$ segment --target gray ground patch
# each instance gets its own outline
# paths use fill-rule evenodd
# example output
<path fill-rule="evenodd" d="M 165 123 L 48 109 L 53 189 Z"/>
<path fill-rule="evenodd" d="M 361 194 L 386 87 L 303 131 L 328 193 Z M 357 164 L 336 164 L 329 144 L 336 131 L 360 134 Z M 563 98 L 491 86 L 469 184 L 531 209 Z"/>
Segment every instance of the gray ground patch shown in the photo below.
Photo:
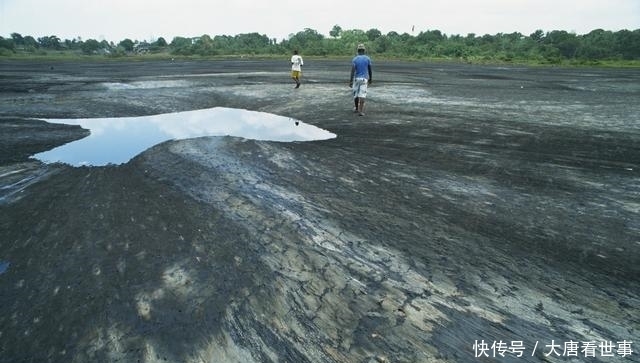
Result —
<path fill-rule="evenodd" d="M 523 341 L 530 354 L 534 341 L 543 344 L 534 356 L 484 359 L 488 361 L 566 362 L 568 357 L 544 356 L 544 345 L 554 342 L 637 340 L 639 256 L 640 154 L 636 120 L 637 71 L 509 68 L 377 62 L 365 118 L 354 116 L 346 82 L 349 66 L 339 62 L 309 62 L 300 90 L 294 90 L 279 62 L 154 62 L 147 63 L 55 64 L 53 72 L 47 64 L 0 62 L 0 76 L 6 77 L 0 96 L 0 134 L 11 142 L 1 153 L 0 260 L 11 264 L 0 276 L 0 362 L 163 362 L 472 362 L 475 341 Z M 276 143 L 227 137 L 209 137 L 161 143 L 120 167 L 72 168 L 27 161 L 30 154 L 84 135 L 78 130 L 43 125 L 32 118 L 135 116 L 217 106 L 247 108 L 296 118 L 338 134 L 336 139 L 313 142 Z M 619 360 L 639 361 L 636 353 Z M 605 101 L 615 96 L 617 108 Z"/>

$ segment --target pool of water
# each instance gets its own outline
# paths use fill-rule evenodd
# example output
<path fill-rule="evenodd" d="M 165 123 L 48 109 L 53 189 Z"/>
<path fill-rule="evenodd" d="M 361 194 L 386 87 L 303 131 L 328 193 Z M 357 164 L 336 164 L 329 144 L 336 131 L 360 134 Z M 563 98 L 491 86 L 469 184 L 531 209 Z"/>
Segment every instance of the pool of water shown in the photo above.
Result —
<path fill-rule="evenodd" d="M 268 113 L 229 108 L 216 107 L 216 108 L 137 117 L 78 119 L 44 119 L 48 122 L 75 125 L 90 130 L 90 136 L 32 156 L 46 163 L 62 162 L 74 166 L 100 166 L 125 163 L 148 148 L 165 141 L 175 139 L 184 139 L 205 136 L 234 136 L 250 139 L 285 142 L 323 140 L 337 137 L 333 133 L 291 118 Z"/>

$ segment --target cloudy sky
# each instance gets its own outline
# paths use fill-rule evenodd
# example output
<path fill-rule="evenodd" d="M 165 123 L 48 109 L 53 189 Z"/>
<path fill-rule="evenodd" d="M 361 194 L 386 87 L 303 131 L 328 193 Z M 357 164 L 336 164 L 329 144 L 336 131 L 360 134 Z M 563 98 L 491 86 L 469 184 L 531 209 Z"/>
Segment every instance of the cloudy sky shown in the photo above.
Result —
<path fill-rule="evenodd" d="M 344 29 L 377 29 L 384 33 L 391 31 L 412 33 L 413 26 L 416 34 L 424 30 L 439 30 L 449 35 L 474 33 L 478 35 L 518 32 L 528 35 L 538 29 L 546 31 L 561 30 L 582 34 L 598 28 L 615 31 L 623 29 L 634 30 L 640 28 L 640 0 L 367 0 L 261 0 L 0 0 L 0 36 L 9 37 L 11 33 L 35 36 L 56 35 L 62 39 L 76 38 L 118 41 L 128 38 L 135 40 L 154 40 L 162 36 L 169 42 L 174 36 L 227 35 L 255 32 L 280 40 L 306 28 L 314 29 L 326 36 L 336 23 Z"/>

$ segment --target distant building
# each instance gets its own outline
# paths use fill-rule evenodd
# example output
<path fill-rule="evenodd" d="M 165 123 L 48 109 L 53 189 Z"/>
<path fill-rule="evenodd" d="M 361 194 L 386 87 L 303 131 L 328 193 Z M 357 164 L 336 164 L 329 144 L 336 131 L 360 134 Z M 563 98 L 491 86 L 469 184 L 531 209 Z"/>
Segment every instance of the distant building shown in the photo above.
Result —
<path fill-rule="evenodd" d="M 143 53 L 148 53 L 151 49 L 151 44 L 147 42 L 140 42 L 133 45 L 133 52 L 142 54 Z"/>

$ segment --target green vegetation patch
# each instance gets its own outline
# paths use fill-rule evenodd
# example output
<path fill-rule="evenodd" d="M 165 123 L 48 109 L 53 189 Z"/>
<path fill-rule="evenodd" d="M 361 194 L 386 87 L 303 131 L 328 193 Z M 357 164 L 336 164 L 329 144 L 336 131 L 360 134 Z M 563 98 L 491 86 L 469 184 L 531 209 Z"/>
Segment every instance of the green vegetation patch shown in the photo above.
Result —
<path fill-rule="evenodd" d="M 459 35 L 448 35 L 436 30 L 422 31 L 415 35 L 406 33 L 401 34 L 393 31 L 383 35 L 378 29 L 362 30 L 344 30 L 336 24 L 327 37 L 315 30 L 307 28 L 280 41 L 258 33 L 191 37 L 176 37 L 169 43 L 163 37 L 150 42 L 125 39 L 116 44 L 112 42 L 89 39 L 62 40 L 55 36 L 35 38 L 14 33 L 8 38 L 0 37 L 0 57 L 8 57 L 26 59 L 33 57 L 45 57 L 53 59 L 120 58 L 205 58 L 232 57 L 271 58 L 291 54 L 294 49 L 306 56 L 329 57 L 344 57 L 355 53 L 356 44 L 367 43 L 367 52 L 380 59 L 425 60 L 451 60 L 472 63 L 498 63 L 544 65 L 603 66 L 640 67 L 640 30 L 622 30 L 615 32 L 597 29 L 583 35 L 556 30 L 548 32 L 539 30 L 527 36 L 518 32 L 479 36 L 475 34 Z"/>

